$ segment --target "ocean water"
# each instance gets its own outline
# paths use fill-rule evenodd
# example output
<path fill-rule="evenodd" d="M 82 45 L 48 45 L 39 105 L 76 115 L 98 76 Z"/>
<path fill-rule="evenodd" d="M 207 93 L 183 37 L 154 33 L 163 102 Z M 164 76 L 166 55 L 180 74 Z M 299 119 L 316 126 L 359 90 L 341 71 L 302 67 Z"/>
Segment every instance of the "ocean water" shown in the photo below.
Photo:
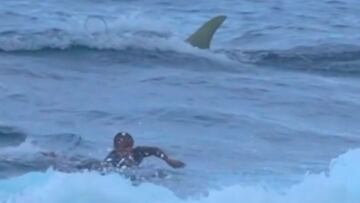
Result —
<path fill-rule="evenodd" d="M 4 0 L 0 6 L 0 202 L 77 202 L 196 202 L 301 203 L 360 203 L 360 60 L 360 2 L 353 0 L 292 1 L 272 0 L 177 1 L 161 0 L 148 1 L 134 0 L 82 0 L 74 1 Z M 184 161 L 187 167 L 174 170 L 155 158 L 146 159 L 136 173 L 149 178 L 145 181 L 135 184 L 121 174 L 113 173 L 105 175 L 93 171 L 66 173 L 50 167 L 50 162 L 38 152 L 53 152 L 68 157 L 82 157 L 102 160 L 110 150 L 113 136 L 120 131 L 127 131 L 134 136 L 136 145 L 159 146 L 172 157 Z M 219 14 L 226 15 L 227 19 L 215 35 L 210 50 L 200 50 L 189 45 L 184 40 L 208 19 Z M 159 172 L 166 174 L 164 178 L 153 175 Z"/>

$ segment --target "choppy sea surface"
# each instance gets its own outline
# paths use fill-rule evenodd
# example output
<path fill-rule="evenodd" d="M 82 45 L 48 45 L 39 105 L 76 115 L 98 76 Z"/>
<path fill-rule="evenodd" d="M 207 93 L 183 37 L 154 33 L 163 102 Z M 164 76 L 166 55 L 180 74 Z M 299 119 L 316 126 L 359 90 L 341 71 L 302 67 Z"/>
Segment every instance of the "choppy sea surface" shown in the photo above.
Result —
<path fill-rule="evenodd" d="M 359 203 L 360 197 L 360 2 L 356 0 L 287 1 L 277 0 L 170 1 L 166 0 L 143 1 L 139 0 L 80 0 L 76 1 L 4 0 L 0 6 L 0 202 L 53 202 L 88 202 L 164 202 L 293 203 Z M 159 146 L 172 157 L 187 162 L 184 169 L 173 169 L 155 158 L 150 158 L 143 162 L 139 173 L 151 175 L 160 171 L 166 174 L 166 178 L 156 177 L 135 185 L 128 179 L 116 173 L 104 175 L 94 171 L 67 173 L 52 168 L 39 152 L 55 152 L 67 157 L 85 157 L 93 159 L 103 159 L 111 148 L 113 136 L 120 131 L 127 131 L 134 136 L 136 145 Z M 186 43 L 185 39 L 207 20 L 219 14 L 226 15 L 227 19 L 215 35 L 210 50 L 200 50 Z"/>

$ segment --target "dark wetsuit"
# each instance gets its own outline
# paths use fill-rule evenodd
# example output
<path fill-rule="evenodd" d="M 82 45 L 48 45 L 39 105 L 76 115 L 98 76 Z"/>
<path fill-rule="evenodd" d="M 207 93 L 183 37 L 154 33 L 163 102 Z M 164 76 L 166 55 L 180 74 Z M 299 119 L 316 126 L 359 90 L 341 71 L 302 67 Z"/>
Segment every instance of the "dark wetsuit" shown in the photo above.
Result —
<path fill-rule="evenodd" d="M 114 167 L 119 167 L 119 168 L 123 167 L 127 167 L 136 166 L 140 164 L 145 157 L 151 156 L 155 156 L 167 161 L 168 159 L 167 155 L 161 150 L 160 149 L 155 147 L 139 146 L 140 147 L 135 147 L 128 156 L 122 156 L 115 151 L 115 150 L 111 151 L 105 159 L 104 162 L 107 164 L 109 164 Z"/>

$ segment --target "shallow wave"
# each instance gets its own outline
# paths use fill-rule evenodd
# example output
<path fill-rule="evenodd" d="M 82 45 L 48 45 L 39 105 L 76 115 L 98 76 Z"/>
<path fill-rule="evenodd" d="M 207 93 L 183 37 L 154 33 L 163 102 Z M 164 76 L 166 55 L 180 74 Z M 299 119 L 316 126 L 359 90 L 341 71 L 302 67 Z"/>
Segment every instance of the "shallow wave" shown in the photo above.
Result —
<path fill-rule="evenodd" d="M 237 185 L 220 189 L 216 191 L 210 191 L 209 195 L 195 199 L 191 197 L 184 199 L 178 197 L 171 191 L 163 187 L 148 183 L 144 183 L 136 187 L 131 185 L 130 181 L 114 174 L 107 175 L 103 176 L 94 172 L 66 174 L 49 170 L 44 173 L 31 173 L 21 176 L 0 181 L 0 201 L 9 203 L 12 202 L 34 202 L 38 203 L 45 202 L 117 202 L 121 201 L 126 202 L 190 202 L 188 203 L 197 202 L 209 203 L 216 202 L 237 202 L 260 203 L 266 202 L 273 203 L 304 203 L 302 202 L 315 203 L 323 202 L 332 203 L 356 203 L 360 201 L 360 149 L 351 150 L 335 159 L 331 162 L 329 172 L 318 174 L 307 174 L 301 182 L 280 192 L 272 188 L 266 188 L 259 186 L 251 186 Z"/>
<path fill-rule="evenodd" d="M 293 49 L 277 51 L 278 50 L 262 50 L 248 51 L 234 50 L 226 51 L 226 55 L 230 58 L 235 60 L 258 65 L 267 66 L 292 70 L 299 70 L 313 72 L 317 72 L 345 74 L 360 74 L 360 47 L 352 45 L 327 44 L 317 46 L 299 47 Z"/>
<path fill-rule="evenodd" d="M 58 28 L 52 28 L 47 30 L 37 31 L 4 31 L 0 33 L 0 50 L 5 51 L 31 51 L 49 48 L 58 49 L 65 49 L 73 47 L 81 46 L 100 50 L 104 49 L 121 50 L 130 47 L 137 47 L 145 49 L 151 49 L 162 48 L 165 50 L 170 49 L 174 49 L 180 45 L 186 43 L 181 43 L 182 41 L 175 38 L 162 37 L 162 33 L 154 31 L 144 30 L 126 30 L 110 32 L 103 31 L 105 32 L 90 33 L 84 30 L 69 30 Z M 177 44 L 172 46 L 169 42 L 171 40 Z"/>
<path fill-rule="evenodd" d="M 122 15 L 117 17 L 94 15 L 83 16 L 75 15 L 66 18 L 51 27 L 43 28 L 40 27 L 23 29 L 15 28 L 0 31 L 0 51 L 6 52 L 21 51 L 32 51 L 48 49 L 57 49 L 61 50 L 82 47 L 100 50 L 118 50 L 139 49 L 155 51 L 172 51 L 198 55 L 203 56 L 211 56 L 208 58 L 217 58 L 210 51 L 198 49 L 185 42 L 186 36 L 181 36 L 176 32 L 176 28 L 169 27 L 168 24 L 157 20 L 152 20 L 145 16 L 132 13 Z M 190 35 L 195 29 L 186 34 Z"/>
<path fill-rule="evenodd" d="M 4 33 L 0 33 L 0 53 L 11 54 L 26 54 L 30 55 L 34 54 L 47 55 L 55 54 L 70 58 L 75 56 L 89 53 L 93 53 L 110 60 L 115 63 L 126 63 L 141 62 L 162 61 L 160 62 L 175 64 L 187 62 L 195 62 L 203 63 L 214 62 L 218 65 L 224 63 L 229 64 L 234 62 L 222 53 L 216 52 L 209 50 L 202 50 L 194 47 L 182 40 L 176 37 L 164 37 L 163 33 L 154 31 L 144 30 L 120 31 L 120 33 L 112 32 L 103 32 L 95 34 L 88 33 L 84 31 L 75 32 L 73 31 L 69 32 L 61 29 L 52 29 L 41 32 L 31 33 L 20 33 L 16 32 Z"/>
<path fill-rule="evenodd" d="M 32 142 L 35 146 L 39 146 L 43 148 L 49 148 L 55 151 L 59 151 L 63 150 L 64 151 L 73 150 L 77 147 L 84 145 L 84 141 L 82 137 L 79 135 L 71 133 L 64 133 L 60 134 L 56 134 L 44 135 L 33 140 Z M 64 149 L 63 145 L 64 146 L 69 146 Z"/>
<path fill-rule="evenodd" d="M 26 140 L 26 134 L 17 129 L 9 126 L 1 126 L 0 124 L 0 147 L 16 146 L 22 143 Z"/>

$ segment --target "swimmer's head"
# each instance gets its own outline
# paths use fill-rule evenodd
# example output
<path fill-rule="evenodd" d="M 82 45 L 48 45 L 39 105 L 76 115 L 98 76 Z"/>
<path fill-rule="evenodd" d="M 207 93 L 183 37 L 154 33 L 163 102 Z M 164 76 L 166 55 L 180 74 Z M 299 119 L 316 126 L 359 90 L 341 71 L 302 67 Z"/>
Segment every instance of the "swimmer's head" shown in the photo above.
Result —
<path fill-rule="evenodd" d="M 114 147 L 116 149 L 121 150 L 132 149 L 133 145 L 134 145 L 134 141 L 132 137 L 129 133 L 124 132 L 120 132 L 116 134 L 113 141 Z"/>

